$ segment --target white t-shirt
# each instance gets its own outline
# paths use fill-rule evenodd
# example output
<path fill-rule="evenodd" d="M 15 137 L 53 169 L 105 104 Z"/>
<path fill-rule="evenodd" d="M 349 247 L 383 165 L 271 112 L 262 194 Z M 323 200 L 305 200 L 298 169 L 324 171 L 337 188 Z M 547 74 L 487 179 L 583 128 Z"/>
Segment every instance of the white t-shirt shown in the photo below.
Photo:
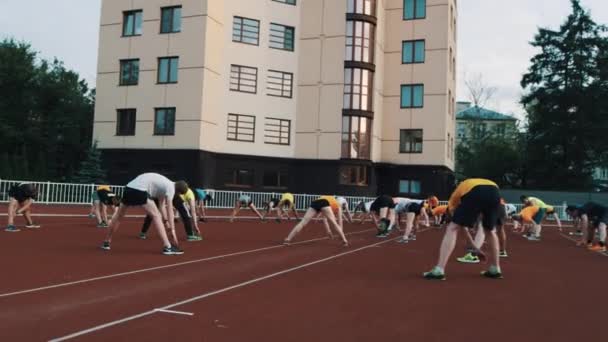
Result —
<path fill-rule="evenodd" d="M 348 204 L 347 200 L 343 197 L 336 197 L 337 203 L 342 207 L 346 206 L 347 208 L 348 206 Z"/>
<path fill-rule="evenodd" d="M 147 192 L 151 198 L 158 199 L 166 197 L 170 200 L 172 200 L 175 194 L 175 183 L 164 176 L 156 173 L 145 173 L 140 175 L 127 184 L 127 187 L 138 190 Z"/>
<path fill-rule="evenodd" d="M 371 209 L 371 205 L 375 202 L 374 201 L 371 201 L 364 203 L 365 212 L 369 213 Z"/>
<path fill-rule="evenodd" d="M 516 213 L 517 209 L 514 204 L 505 204 L 505 208 L 507 216 L 509 216 L 515 213 Z"/>
<path fill-rule="evenodd" d="M 422 206 L 425 202 L 422 200 L 417 200 L 405 198 L 397 198 L 397 203 L 395 208 L 395 212 L 398 213 L 402 213 L 406 212 L 410 205 L 413 204 L 418 204 Z"/>

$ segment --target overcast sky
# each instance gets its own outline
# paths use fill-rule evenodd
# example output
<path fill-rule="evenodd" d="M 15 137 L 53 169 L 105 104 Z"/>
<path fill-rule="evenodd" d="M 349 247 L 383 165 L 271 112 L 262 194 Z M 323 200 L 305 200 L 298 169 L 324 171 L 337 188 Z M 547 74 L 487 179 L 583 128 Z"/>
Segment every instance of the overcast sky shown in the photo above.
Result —
<path fill-rule="evenodd" d="M 467 100 L 467 93 L 463 83 L 466 75 L 483 74 L 484 81 L 498 89 L 493 100 L 487 106 L 498 111 L 521 114 L 522 110 L 518 104 L 521 93 L 519 82 L 534 52 L 528 43 L 534 36 L 539 26 L 557 28 L 570 11 L 570 0 L 511 0 L 507 2 L 503 0 L 459 0 L 458 55 L 458 81 L 457 100 Z M 56 57 L 64 62 L 70 68 L 78 72 L 93 86 L 95 82 L 100 4 L 101 0 L 0 0 L 0 38 L 11 37 L 27 41 L 46 58 Z M 608 0 L 582 0 L 583 6 L 591 10 L 593 18 L 599 23 L 608 24 Z"/>

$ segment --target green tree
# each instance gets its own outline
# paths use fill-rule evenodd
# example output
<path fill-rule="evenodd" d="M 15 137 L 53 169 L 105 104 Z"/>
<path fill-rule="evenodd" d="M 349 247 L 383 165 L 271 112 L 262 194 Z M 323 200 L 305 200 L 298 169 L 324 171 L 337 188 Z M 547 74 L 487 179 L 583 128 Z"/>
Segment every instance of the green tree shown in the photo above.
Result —
<path fill-rule="evenodd" d="M 540 188 L 584 189 L 590 186 L 592 169 L 601 163 L 608 147 L 608 143 L 604 137 L 608 123 L 606 112 L 606 99 L 608 95 L 606 84 L 606 70 L 601 68 L 606 56 L 606 46 L 605 27 L 595 23 L 588 12 L 581 7 L 579 0 L 571 0 L 572 12 L 558 30 L 540 28 L 531 45 L 541 50 L 532 59 L 528 72 L 523 77 L 521 83 L 526 92 L 521 101 L 528 114 L 528 130 L 526 151 L 528 167 L 528 185 Z"/>
<path fill-rule="evenodd" d="M 74 182 L 79 183 L 92 183 L 99 184 L 106 183 L 106 172 L 102 166 L 102 158 L 101 151 L 97 147 L 97 141 L 95 141 L 88 151 L 86 159 L 83 160 L 81 164 L 78 172 L 73 179 Z"/>
<path fill-rule="evenodd" d="M 59 181 L 68 179 L 84 158 L 91 142 L 94 101 L 87 85 L 75 72 L 67 70 L 59 60 L 48 61 L 39 59 L 36 53 L 29 44 L 7 39 L 0 42 L 0 155 L 6 154 L 9 160 L 14 161 L 9 176 L 7 167 L 0 168 L 0 177 L 8 177 L 22 179 L 29 177 Z"/>

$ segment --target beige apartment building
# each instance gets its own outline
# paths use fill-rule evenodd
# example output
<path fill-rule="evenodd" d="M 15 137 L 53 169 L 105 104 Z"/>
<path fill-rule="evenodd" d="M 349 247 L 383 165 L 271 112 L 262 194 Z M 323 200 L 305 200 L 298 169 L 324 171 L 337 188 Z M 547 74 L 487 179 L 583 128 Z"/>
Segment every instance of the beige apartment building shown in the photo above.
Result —
<path fill-rule="evenodd" d="M 126 182 L 140 172 L 157 171 L 174 178 L 184 178 L 194 185 L 208 188 L 319 193 L 386 194 L 417 196 L 448 193 L 453 185 L 455 113 L 454 114 L 457 0 L 102 0 L 94 137 L 103 151 L 111 182 Z"/>

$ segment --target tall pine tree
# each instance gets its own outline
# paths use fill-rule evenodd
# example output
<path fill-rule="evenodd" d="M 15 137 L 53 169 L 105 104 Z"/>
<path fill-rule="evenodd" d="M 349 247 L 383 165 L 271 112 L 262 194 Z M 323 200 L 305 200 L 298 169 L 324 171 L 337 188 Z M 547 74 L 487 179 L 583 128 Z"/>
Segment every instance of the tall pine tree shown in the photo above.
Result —
<path fill-rule="evenodd" d="M 102 160 L 101 151 L 97 147 L 97 141 L 95 141 L 88 151 L 86 159 L 81 162 L 80 168 L 75 177 L 73 177 L 73 181 L 77 183 L 87 184 L 88 183 L 102 184 L 106 183 L 106 172 L 102 166 Z"/>
<path fill-rule="evenodd" d="M 527 155 L 529 185 L 542 188 L 583 189 L 590 187 L 592 169 L 600 163 L 600 159 L 607 147 L 605 136 L 608 125 L 608 117 L 602 104 L 608 96 L 607 87 L 598 86 L 605 83 L 606 74 L 602 74 L 600 62 L 605 54 L 606 39 L 604 27 L 594 22 L 588 11 L 582 8 L 579 0 L 571 0 L 572 12 L 558 30 L 540 28 L 531 45 L 541 50 L 532 59 L 528 72 L 523 77 L 521 83 L 526 92 L 521 101 L 527 111 L 529 128 Z"/>

